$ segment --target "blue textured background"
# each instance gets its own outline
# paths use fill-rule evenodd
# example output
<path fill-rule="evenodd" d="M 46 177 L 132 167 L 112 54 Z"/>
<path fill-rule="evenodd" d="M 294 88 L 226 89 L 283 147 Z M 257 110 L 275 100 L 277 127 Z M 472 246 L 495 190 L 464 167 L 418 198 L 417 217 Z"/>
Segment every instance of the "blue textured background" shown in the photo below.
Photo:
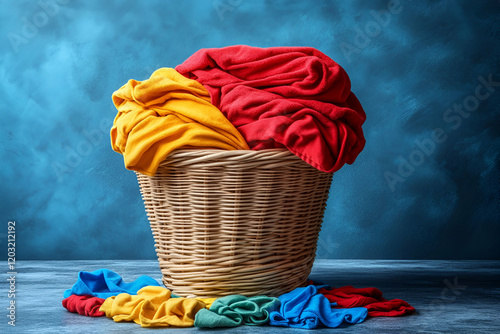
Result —
<path fill-rule="evenodd" d="M 324 52 L 346 69 L 351 78 L 353 89 L 369 115 L 364 127 L 367 141 L 366 148 L 352 166 L 347 165 L 335 175 L 318 249 L 318 257 L 339 258 L 438 259 L 500 259 L 500 178 L 499 167 L 500 129 L 499 86 L 485 87 L 480 78 L 499 82 L 500 22 L 498 1 L 403 1 L 388 12 L 388 1 L 244 1 L 240 0 L 188 1 L 85 1 L 70 0 L 14 1 L 2 0 L 0 4 L 0 86 L 2 91 L 0 133 L 1 186 L 0 211 L 2 249 L 0 257 L 5 258 L 7 221 L 17 220 L 17 259 L 82 259 L 155 258 L 153 243 L 134 173 L 124 169 L 121 156 L 110 149 L 109 128 L 115 113 L 110 94 L 131 78 L 144 80 L 158 67 L 174 67 L 200 48 L 244 44 L 256 46 L 312 46 Z M 431 146 L 432 130 L 442 128 L 444 140 Z M 465 104 L 472 112 L 460 114 L 453 110 L 455 104 Z M 417 142 L 427 143 L 427 154 L 423 153 Z M 482 101 L 474 97 L 478 85 Z"/>

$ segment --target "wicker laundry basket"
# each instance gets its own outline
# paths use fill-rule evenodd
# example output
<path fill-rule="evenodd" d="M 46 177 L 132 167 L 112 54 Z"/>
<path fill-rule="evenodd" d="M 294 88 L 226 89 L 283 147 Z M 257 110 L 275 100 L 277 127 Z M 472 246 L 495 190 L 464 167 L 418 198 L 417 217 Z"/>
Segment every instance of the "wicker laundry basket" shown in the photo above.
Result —
<path fill-rule="evenodd" d="M 273 149 L 259 151 L 183 150 L 175 151 L 160 166 L 155 176 L 151 177 L 137 173 L 142 195 L 155 240 L 155 245 L 165 286 L 178 295 L 186 297 L 218 297 L 232 294 L 277 296 L 305 284 L 314 260 L 317 242 L 331 182 L 332 174 L 319 171 L 286 150 Z"/>

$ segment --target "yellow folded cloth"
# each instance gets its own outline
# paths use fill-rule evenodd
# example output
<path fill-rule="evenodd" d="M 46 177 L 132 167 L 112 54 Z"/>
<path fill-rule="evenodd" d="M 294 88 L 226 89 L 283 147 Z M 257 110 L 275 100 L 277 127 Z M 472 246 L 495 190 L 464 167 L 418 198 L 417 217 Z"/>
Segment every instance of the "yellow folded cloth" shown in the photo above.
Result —
<path fill-rule="evenodd" d="M 195 315 L 201 309 L 210 307 L 215 298 L 171 298 L 171 291 L 163 287 L 155 286 L 146 286 L 138 291 L 136 295 L 131 295 L 124 293 L 107 298 L 101 306 L 100 311 L 105 313 L 108 318 L 112 318 L 116 322 L 129 321 L 133 321 L 143 327 L 190 327 L 194 325 Z"/>
<path fill-rule="evenodd" d="M 118 90 L 113 93 L 112 100 L 118 111 L 110 132 L 112 148 L 117 152 L 123 154 L 125 167 L 150 176 L 154 175 L 160 162 L 164 160 L 173 150 L 183 148 L 212 148 L 230 150 L 238 149 L 243 150 L 249 149 L 243 137 L 222 113 L 218 108 L 211 104 L 209 92 L 197 81 L 185 77 L 172 68 L 161 68 L 154 72 L 149 79 L 142 81 L 130 80 Z"/>

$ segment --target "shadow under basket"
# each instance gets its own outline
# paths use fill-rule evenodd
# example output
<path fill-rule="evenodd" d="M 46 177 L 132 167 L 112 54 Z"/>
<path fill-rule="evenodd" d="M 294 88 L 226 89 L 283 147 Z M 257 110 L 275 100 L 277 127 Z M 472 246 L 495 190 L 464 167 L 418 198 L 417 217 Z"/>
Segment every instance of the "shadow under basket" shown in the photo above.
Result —
<path fill-rule="evenodd" d="M 212 150 L 177 150 L 161 163 L 154 178 L 137 173 L 142 195 L 153 233 L 164 285 L 178 295 L 185 297 L 218 297 L 235 294 L 250 296 L 259 295 L 278 296 L 305 284 L 315 257 L 317 242 L 332 178 L 332 174 L 319 171 L 288 151 L 279 148 L 259 151 L 243 150 L 230 151 Z"/>

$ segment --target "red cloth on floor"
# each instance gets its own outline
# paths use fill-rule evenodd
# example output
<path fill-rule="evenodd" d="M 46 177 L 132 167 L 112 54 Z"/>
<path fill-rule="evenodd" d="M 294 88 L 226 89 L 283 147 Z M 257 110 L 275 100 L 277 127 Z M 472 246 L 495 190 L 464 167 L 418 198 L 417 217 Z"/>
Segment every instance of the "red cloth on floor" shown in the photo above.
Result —
<path fill-rule="evenodd" d="M 99 311 L 100 306 L 104 303 L 105 299 L 100 298 L 89 295 L 74 295 L 74 294 L 62 300 L 62 304 L 64 308 L 73 313 L 77 313 L 81 315 L 87 316 L 96 317 L 104 316 L 106 313 Z"/>
<path fill-rule="evenodd" d="M 317 291 L 322 294 L 331 302 L 336 302 L 337 304 L 336 308 L 343 308 L 364 307 L 368 309 L 368 316 L 399 316 L 413 313 L 416 309 L 405 301 L 400 299 L 386 300 L 380 290 L 375 288 L 355 288 L 351 286 L 347 286 L 339 288 L 333 288 L 330 290 L 323 288 Z"/>
<path fill-rule="evenodd" d="M 262 48 L 240 45 L 214 49 L 200 49 L 175 69 L 182 74 L 201 83 L 210 92 L 212 104 L 219 108 L 244 137 L 251 149 L 281 148 L 287 147 L 290 151 L 318 169 L 327 172 L 335 172 L 346 163 L 352 164 L 364 147 L 365 141 L 361 127 L 366 118 L 364 110 L 356 97 L 351 91 L 350 81 L 346 73 L 337 63 L 316 49 L 308 47 L 284 47 Z"/>

